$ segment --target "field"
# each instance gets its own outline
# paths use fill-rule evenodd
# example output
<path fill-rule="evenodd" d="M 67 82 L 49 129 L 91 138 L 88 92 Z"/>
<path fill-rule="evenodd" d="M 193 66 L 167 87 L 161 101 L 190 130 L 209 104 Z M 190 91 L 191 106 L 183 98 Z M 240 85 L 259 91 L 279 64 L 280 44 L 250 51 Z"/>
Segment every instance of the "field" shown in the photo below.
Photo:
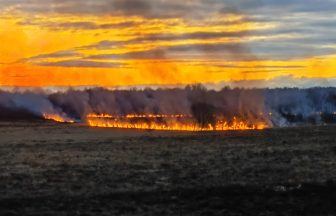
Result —
<path fill-rule="evenodd" d="M 0 215 L 230 215 L 336 215 L 336 126 L 271 129 L 260 131 L 239 131 L 190 133 L 116 130 L 112 129 L 92 128 L 76 125 L 35 122 L 1 122 L 0 127 Z"/>

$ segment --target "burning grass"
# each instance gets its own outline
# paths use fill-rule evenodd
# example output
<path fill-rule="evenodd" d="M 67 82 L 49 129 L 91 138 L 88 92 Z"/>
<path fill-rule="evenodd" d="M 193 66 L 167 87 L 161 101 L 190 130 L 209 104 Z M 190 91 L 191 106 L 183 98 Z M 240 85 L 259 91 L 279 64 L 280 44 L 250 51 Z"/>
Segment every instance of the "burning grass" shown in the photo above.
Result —
<path fill-rule="evenodd" d="M 235 116 L 232 121 L 227 121 L 224 119 L 218 119 L 212 123 L 208 122 L 197 122 L 191 115 L 175 114 L 171 115 L 165 114 L 160 115 L 156 114 L 144 114 L 140 115 L 134 114 L 130 114 L 123 116 L 115 116 L 107 114 L 88 114 L 87 117 L 87 124 L 92 127 L 102 127 L 115 128 L 130 129 L 153 130 L 182 131 L 215 131 L 238 130 L 261 130 L 266 127 L 264 123 L 253 124 L 237 119 Z"/>
<path fill-rule="evenodd" d="M 51 120 L 59 123 L 75 123 L 75 121 L 68 118 L 63 117 L 57 114 L 45 114 L 47 113 L 43 114 L 43 118 L 47 120 Z"/>

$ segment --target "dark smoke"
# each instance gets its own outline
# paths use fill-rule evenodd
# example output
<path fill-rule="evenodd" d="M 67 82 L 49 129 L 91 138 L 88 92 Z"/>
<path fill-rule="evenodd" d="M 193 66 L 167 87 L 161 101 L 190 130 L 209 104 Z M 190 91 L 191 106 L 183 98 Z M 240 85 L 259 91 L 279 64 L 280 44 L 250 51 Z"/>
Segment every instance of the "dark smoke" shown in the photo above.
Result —
<path fill-rule="evenodd" d="M 210 125 L 215 126 L 216 121 L 215 114 L 215 108 L 213 105 L 205 103 L 194 103 L 196 104 L 192 104 L 191 108 L 192 114 L 199 124 L 200 125 L 203 127 L 204 127 L 210 124 Z"/>
<path fill-rule="evenodd" d="M 86 115 L 90 113 L 118 115 L 135 114 L 179 114 L 192 115 L 200 125 L 214 124 L 218 116 L 232 122 L 234 117 L 251 122 L 265 122 L 270 126 L 280 126 L 326 124 L 336 123 L 336 88 L 322 88 L 300 89 L 293 88 L 277 89 L 236 89 L 224 88 L 220 91 L 208 90 L 199 84 L 183 88 L 168 89 L 120 90 L 109 90 L 101 88 L 82 90 L 69 90 L 65 92 L 46 93 L 41 90 L 37 91 L 14 92 L 0 91 L 0 118 L 9 120 L 43 118 L 43 114 L 56 114 L 80 122 L 85 122 Z"/>

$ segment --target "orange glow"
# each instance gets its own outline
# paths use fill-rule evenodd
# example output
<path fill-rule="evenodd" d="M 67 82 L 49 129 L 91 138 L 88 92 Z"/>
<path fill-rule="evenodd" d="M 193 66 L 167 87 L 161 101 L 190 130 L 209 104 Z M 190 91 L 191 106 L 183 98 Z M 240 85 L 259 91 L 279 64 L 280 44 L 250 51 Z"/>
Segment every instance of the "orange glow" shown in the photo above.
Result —
<path fill-rule="evenodd" d="M 235 52 L 246 50 L 233 49 L 228 51 L 228 57 L 212 53 L 210 48 L 199 48 L 185 56 L 168 50 L 177 46 L 192 47 L 196 45 L 222 45 L 239 44 L 243 46 L 245 42 L 275 41 L 280 38 L 291 38 L 296 36 L 291 34 L 269 35 L 250 35 L 246 33 L 261 30 L 272 30 L 280 26 L 273 22 L 258 22 L 249 20 L 244 14 L 211 15 L 206 19 L 195 22 L 188 22 L 182 18 L 158 19 L 135 16 L 92 16 L 45 14 L 29 14 L 17 12 L 0 18 L 0 40 L 2 44 L 0 48 L 0 86 L 126 86 L 149 85 L 167 85 L 201 83 L 218 83 L 224 81 L 251 80 L 266 80 L 285 75 L 290 75 L 296 78 L 328 78 L 335 77 L 336 55 L 331 55 L 284 60 L 273 60 L 259 59 L 257 53 L 251 53 L 247 48 L 246 53 Z M 104 26 L 121 24 L 125 20 L 135 25 L 126 28 L 95 28 L 91 29 L 73 28 L 61 28 L 62 24 L 87 23 Z M 224 37 L 183 38 L 183 34 L 196 34 L 203 33 L 216 34 L 225 32 L 238 33 L 238 37 L 222 36 Z M 155 52 L 150 55 L 143 54 L 136 57 L 128 56 L 128 53 L 155 50 L 165 50 L 169 51 Z M 112 46 L 93 48 L 87 48 L 104 41 L 117 42 Z M 111 58 L 89 59 L 96 55 L 112 55 Z M 132 39 L 151 37 L 152 39 L 132 43 Z M 74 63 L 66 65 L 55 64 L 63 61 L 80 62 L 85 64 Z M 167 36 L 168 40 L 157 39 L 151 35 L 160 35 Z M 74 53 L 74 55 L 51 55 L 59 52 Z M 170 35 L 177 36 L 176 40 L 169 40 Z M 245 60 L 239 57 L 241 54 L 251 59 Z"/>
<path fill-rule="evenodd" d="M 87 115 L 87 118 L 125 118 L 129 119 L 136 118 L 173 118 L 182 118 L 191 117 L 190 115 L 176 114 L 169 115 L 165 114 L 145 114 L 141 115 L 135 114 L 119 115 L 101 114 L 99 114 L 91 113 Z"/>
<path fill-rule="evenodd" d="M 74 123 L 74 121 L 63 117 L 57 114 L 43 114 L 43 118 L 47 120 L 50 120 L 61 123 Z"/>
<path fill-rule="evenodd" d="M 205 126 L 201 126 L 195 122 L 191 116 L 179 114 L 180 115 L 156 115 L 152 114 L 142 115 L 138 115 L 114 116 L 106 114 L 88 114 L 87 117 L 87 124 L 92 127 L 118 128 L 125 129 L 155 130 L 176 131 L 215 131 L 238 130 L 261 130 L 267 127 L 264 123 L 252 124 L 234 118 L 232 122 L 228 122 L 223 120 L 218 120 L 215 125 L 209 124 Z M 164 121 L 157 121 L 152 118 L 159 119 L 164 119 Z"/>

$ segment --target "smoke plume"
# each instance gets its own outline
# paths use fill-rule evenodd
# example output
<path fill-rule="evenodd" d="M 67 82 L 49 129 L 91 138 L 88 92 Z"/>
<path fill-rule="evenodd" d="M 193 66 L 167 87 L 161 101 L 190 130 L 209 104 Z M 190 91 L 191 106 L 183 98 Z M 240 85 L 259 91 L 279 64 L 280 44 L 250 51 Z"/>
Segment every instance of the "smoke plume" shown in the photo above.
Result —
<path fill-rule="evenodd" d="M 236 118 L 249 122 L 264 122 L 271 127 L 275 127 L 332 123 L 336 123 L 336 88 L 322 88 L 300 89 L 293 88 L 277 89 L 236 89 L 224 88 L 219 91 L 209 90 L 199 84 L 182 88 L 167 89 L 121 90 L 110 90 L 102 88 L 98 88 L 83 90 L 69 90 L 64 92 L 48 93 L 41 91 L 30 91 L 18 92 L 0 91 L 0 118 L 9 120 L 20 119 L 43 118 L 47 115 L 56 115 L 66 119 L 78 122 L 85 122 L 87 115 L 91 113 L 115 115 L 142 114 L 181 114 L 191 116 L 201 125 L 213 124 L 216 118 L 221 117 L 229 122 Z"/>

